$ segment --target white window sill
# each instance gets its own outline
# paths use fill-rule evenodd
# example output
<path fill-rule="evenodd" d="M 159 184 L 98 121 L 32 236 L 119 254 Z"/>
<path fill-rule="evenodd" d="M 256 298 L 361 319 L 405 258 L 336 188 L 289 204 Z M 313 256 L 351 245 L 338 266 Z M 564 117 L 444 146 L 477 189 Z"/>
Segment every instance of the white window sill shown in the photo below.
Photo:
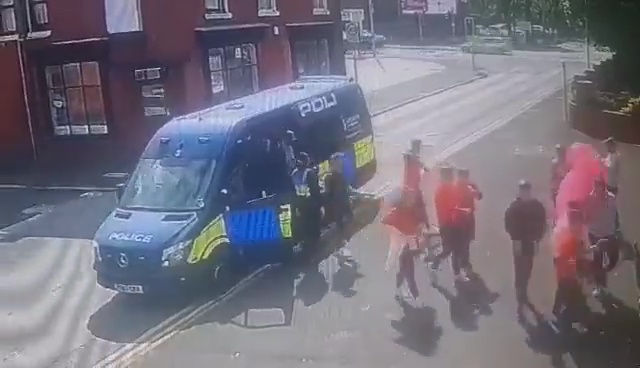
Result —
<path fill-rule="evenodd" d="M 330 15 L 330 11 L 328 9 L 322 8 L 314 8 L 313 11 L 313 15 Z"/>
<path fill-rule="evenodd" d="M 231 19 L 233 18 L 233 14 L 228 12 L 222 13 L 211 12 L 207 12 L 206 14 L 205 12 L 204 18 L 207 20 L 212 20 L 227 19 Z"/>
<path fill-rule="evenodd" d="M 258 16 L 261 17 L 276 17 L 280 15 L 279 11 L 278 11 L 274 9 L 262 9 L 258 11 Z"/>
<path fill-rule="evenodd" d="M 25 40 L 40 39 L 47 38 L 52 34 L 51 30 L 45 30 L 47 31 L 43 31 L 31 32 L 27 33 Z M 10 35 L 0 36 L 0 42 L 6 42 L 17 41 L 20 39 L 18 34 L 8 34 Z"/>

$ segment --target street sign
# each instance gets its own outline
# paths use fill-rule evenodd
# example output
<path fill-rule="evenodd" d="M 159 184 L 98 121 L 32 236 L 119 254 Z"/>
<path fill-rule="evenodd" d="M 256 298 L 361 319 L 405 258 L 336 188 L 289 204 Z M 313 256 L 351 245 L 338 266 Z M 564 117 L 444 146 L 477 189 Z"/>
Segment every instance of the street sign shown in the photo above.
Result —
<path fill-rule="evenodd" d="M 354 22 L 350 22 L 346 24 L 345 29 L 346 37 L 348 42 L 357 43 L 359 42 L 360 34 L 359 35 L 358 25 Z"/>

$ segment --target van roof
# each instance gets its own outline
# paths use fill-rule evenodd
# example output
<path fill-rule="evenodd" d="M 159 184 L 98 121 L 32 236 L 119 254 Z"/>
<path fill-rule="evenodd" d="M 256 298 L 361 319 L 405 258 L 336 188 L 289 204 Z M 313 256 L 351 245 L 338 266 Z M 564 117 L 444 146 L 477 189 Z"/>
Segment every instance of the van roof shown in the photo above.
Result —
<path fill-rule="evenodd" d="M 310 98 L 317 95 L 329 92 L 355 83 L 349 78 L 344 76 L 309 76 L 300 78 L 295 82 L 266 90 L 218 105 L 182 116 L 173 118 L 159 129 L 150 141 L 145 150 L 144 156 L 157 156 L 157 148 L 163 140 L 185 140 L 190 141 L 206 135 L 227 135 L 234 126 L 239 123 L 269 112 Z"/>
<path fill-rule="evenodd" d="M 310 76 L 300 78 L 295 82 L 266 90 L 186 115 L 174 118 L 158 130 L 158 135 L 172 135 L 181 131 L 188 130 L 192 124 L 205 129 L 197 131 L 213 133 L 219 132 L 221 127 L 225 131 L 237 123 L 257 116 L 310 98 L 353 83 L 350 78 L 342 76 Z"/>

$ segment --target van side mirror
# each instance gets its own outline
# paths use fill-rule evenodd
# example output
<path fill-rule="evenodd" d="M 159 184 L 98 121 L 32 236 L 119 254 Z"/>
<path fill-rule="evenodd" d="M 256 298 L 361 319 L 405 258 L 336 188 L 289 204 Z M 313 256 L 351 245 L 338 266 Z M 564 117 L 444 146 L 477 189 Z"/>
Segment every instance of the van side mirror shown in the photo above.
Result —
<path fill-rule="evenodd" d="M 126 187 L 126 183 L 120 183 L 116 185 L 116 195 L 119 202 L 123 196 Z"/>

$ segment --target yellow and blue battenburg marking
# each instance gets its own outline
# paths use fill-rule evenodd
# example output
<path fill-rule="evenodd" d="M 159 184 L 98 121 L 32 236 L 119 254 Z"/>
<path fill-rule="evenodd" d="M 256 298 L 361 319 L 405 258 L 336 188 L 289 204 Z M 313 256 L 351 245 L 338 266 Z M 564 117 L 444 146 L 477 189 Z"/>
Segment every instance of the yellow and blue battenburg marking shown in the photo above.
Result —
<path fill-rule="evenodd" d="M 211 254 L 215 248 L 225 243 L 229 243 L 229 239 L 227 233 L 223 214 L 219 215 L 212 221 L 205 228 L 194 240 L 187 262 L 190 263 L 196 263 L 207 259 Z"/>
<path fill-rule="evenodd" d="M 352 148 L 346 151 L 342 152 L 342 155 L 344 174 L 349 184 L 354 185 L 357 178 L 357 170 L 370 163 L 375 160 L 375 145 L 373 135 L 370 135 L 357 141 L 353 144 Z M 319 171 L 318 173 L 320 186 L 323 191 L 325 186 L 324 180 L 330 169 L 330 165 L 328 160 L 319 163 Z"/>

